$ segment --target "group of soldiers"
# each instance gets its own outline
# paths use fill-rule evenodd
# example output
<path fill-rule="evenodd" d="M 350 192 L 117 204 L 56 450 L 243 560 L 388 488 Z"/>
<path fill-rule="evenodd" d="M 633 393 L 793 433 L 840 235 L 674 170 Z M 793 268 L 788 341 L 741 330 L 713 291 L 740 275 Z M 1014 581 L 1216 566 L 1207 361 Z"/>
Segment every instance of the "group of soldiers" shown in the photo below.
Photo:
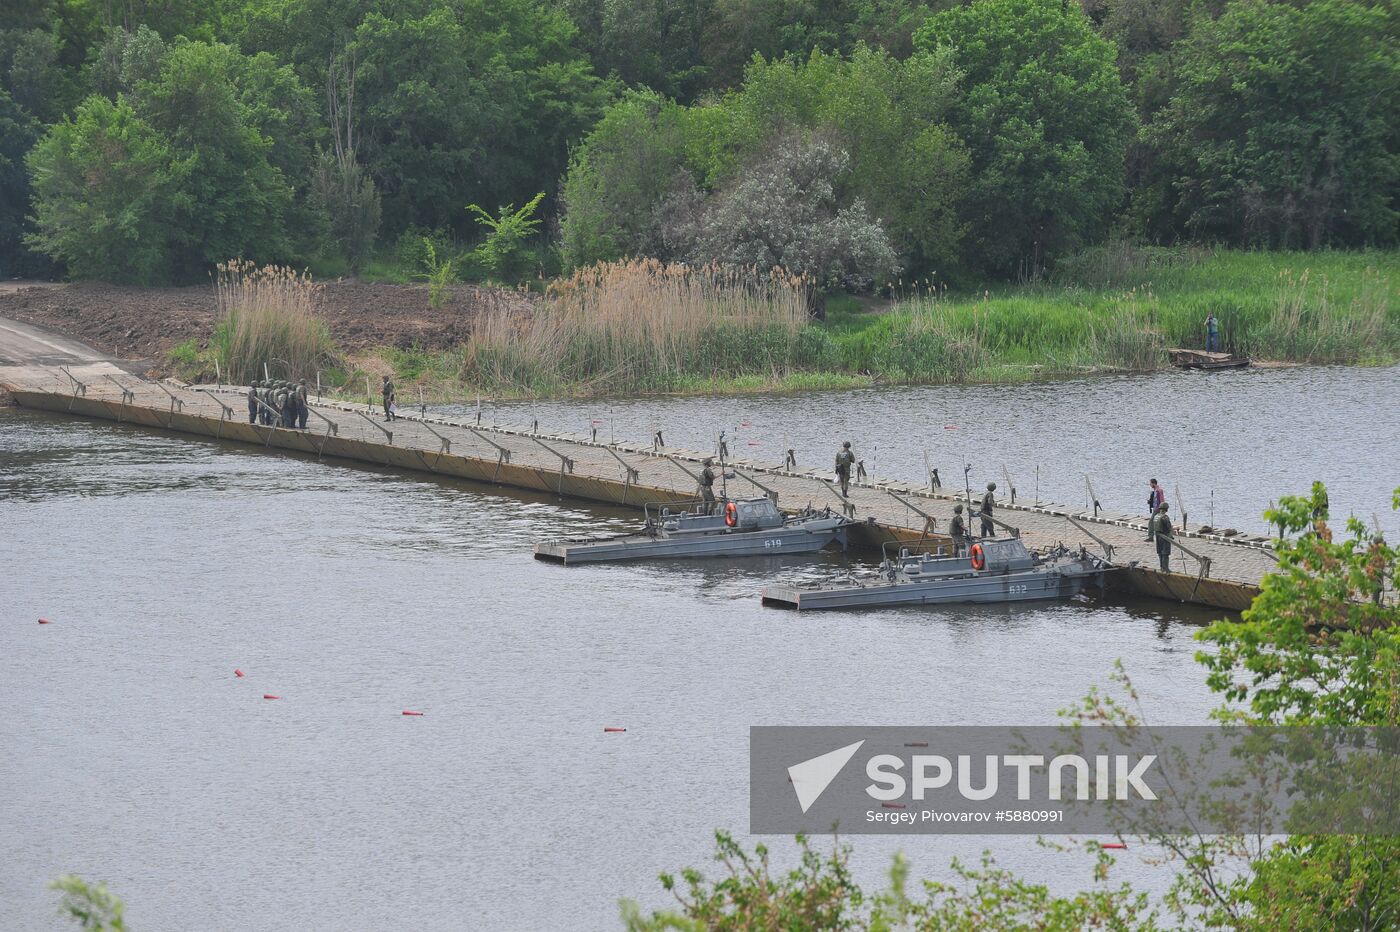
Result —
<path fill-rule="evenodd" d="M 964 504 L 957 502 L 948 530 L 958 555 L 966 553 L 971 543 L 970 518 L 980 518 L 980 537 L 995 537 L 996 482 L 988 482 L 976 510 L 964 518 Z M 1154 541 L 1162 570 L 1168 572 L 1174 532 L 1164 491 L 1155 477 L 1149 481 L 1150 491 L 1148 501 L 1150 517 L 1147 530 L 1147 540 Z M 858 463 L 850 441 L 845 441 L 835 458 L 835 473 L 841 496 L 848 498 L 852 472 Z M 713 458 L 706 458 L 699 479 L 699 485 L 704 513 L 713 514 L 716 504 L 714 485 L 716 477 Z M 790 463 L 792 451 L 788 451 Z"/>
<path fill-rule="evenodd" d="M 292 429 L 306 429 L 309 413 L 307 384 L 305 378 L 294 383 L 289 380 L 254 380 L 250 385 L 247 395 L 249 422 Z"/>

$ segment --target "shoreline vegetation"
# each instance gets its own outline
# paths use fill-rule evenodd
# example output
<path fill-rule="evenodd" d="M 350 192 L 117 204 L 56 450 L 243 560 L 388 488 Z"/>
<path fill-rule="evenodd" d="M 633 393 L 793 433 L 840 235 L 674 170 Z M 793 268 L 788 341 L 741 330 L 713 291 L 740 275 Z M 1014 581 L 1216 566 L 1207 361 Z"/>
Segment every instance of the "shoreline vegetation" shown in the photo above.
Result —
<path fill-rule="evenodd" d="M 269 364 L 324 371 L 326 385 L 356 399 L 365 380 L 389 373 L 407 392 L 438 404 L 480 395 L 497 399 L 817 390 L 895 384 L 999 383 L 1167 368 L 1166 348 L 1203 346 L 1203 321 L 1212 310 L 1221 321 L 1222 347 L 1262 363 L 1384 365 L 1400 360 L 1400 251 L 1290 253 L 1122 246 L 1088 249 L 1064 260 L 1050 280 L 959 296 L 933 280 L 891 283 L 896 301 L 829 296 L 825 321 L 809 319 L 806 283 L 785 273 L 748 274 L 717 266 L 695 268 L 644 260 L 598 264 L 553 282 L 532 302 L 500 303 L 477 314 L 464 341 L 448 349 L 385 347 L 348 357 L 338 352 L 314 312 L 317 285 L 308 276 L 227 263 L 219 276 L 220 323 L 204 349 L 188 342 L 171 350 L 170 365 L 184 378 L 211 378 L 216 366 L 240 382 Z"/>

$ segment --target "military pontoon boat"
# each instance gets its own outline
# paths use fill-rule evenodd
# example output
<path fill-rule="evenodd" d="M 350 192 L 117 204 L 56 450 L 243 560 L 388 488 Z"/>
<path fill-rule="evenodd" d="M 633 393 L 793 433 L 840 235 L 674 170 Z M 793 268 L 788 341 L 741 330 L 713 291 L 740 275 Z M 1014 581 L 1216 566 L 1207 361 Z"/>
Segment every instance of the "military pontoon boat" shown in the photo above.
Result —
<path fill-rule="evenodd" d="M 545 541 L 535 544 L 535 559 L 568 564 L 663 558 L 727 557 L 813 553 L 835 542 L 845 548 L 848 519 L 828 509 L 820 511 L 809 509 L 786 517 L 771 499 L 765 497 L 746 500 L 721 500 L 713 505 L 713 513 L 707 513 L 704 502 L 647 505 L 644 527 L 637 533 L 601 538 Z"/>
<path fill-rule="evenodd" d="M 799 610 L 857 608 L 903 605 L 966 603 L 994 603 L 1068 598 L 1079 593 L 1088 582 L 1100 585 L 1111 565 L 1082 549 L 1073 552 L 1061 545 L 1045 553 L 1033 553 L 1017 538 L 983 540 L 974 544 L 968 556 L 941 556 L 902 549 L 897 557 L 885 559 L 876 578 L 808 587 L 768 586 L 762 592 L 762 604 Z"/>

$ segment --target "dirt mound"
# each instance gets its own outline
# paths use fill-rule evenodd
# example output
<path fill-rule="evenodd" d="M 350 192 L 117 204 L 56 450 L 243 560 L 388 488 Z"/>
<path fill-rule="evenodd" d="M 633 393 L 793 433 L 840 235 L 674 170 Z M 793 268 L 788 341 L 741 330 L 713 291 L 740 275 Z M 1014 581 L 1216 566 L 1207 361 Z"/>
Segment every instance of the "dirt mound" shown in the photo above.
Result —
<path fill-rule="evenodd" d="M 118 357 L 161 362 L 170 348 L 193 338 L 203 348 L 214 331 L 217 314 L 213 285 L 172 288 L 147 288 L 96 283 L 81 283 L 63 286 L 39 286 L 0 291 L 0 316 L 49 327 Z M 382 345 L 444 349 L 466 340 L 477 313 L 500 306 L 527 306 L 531 299 L 514 291 L 456 284 L 441 308 L 429 308 L 427 289 L 422 286 L 350 281 L 325 282 L 321 312 L 339 349 L 351 354 Z"/>

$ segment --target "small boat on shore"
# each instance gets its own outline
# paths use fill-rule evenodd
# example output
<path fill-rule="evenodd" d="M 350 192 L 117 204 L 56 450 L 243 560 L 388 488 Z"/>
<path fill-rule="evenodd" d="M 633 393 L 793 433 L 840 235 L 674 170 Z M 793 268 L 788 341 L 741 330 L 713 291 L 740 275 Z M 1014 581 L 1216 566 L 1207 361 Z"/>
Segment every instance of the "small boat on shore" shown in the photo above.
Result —
<path fill-rule="evenodd" d="M 1207 370 L 1211 369 L 1242 368 L 1250 365 L 1250 359 L 1246 356 L 1239 356 L 1225 353 L 1202 350 L 1178 348 L 1171 348 L 1167 350 L 1172 365 L 1178 368 Z"/>
<path fill-rule="evenodd" d="M 846 547 L 846 530 L 852 522 L 834 511 L 806 509 L 794 515 L 784 515 L 772 499 L 764 497 L 745 500 L 721 500 L 715 504 L 713 513 L 707 513 L 703 502 L 690 502 L 647 506 L 644 527 L 636 533 L 599 538 L 550 540 L 537 543 L 534 550 L 535 559 L 566 564 L 609 562 L 638 559 L 732 557 L 814 553 L 833 543 Z"/>
<path fill-rule="evenodd" d="M 969 556 L 938 556 L 926 553 L 914 554 L 903 548 L 897 558 L 886 558 L 875 578 L 807 587 L 769 586 L 762 591 L 763 605 L 800 610 L 865 608 L 904 605 L 922 605 L 968 603 L 997 603 L 1070 598 L 1090 584 L 1102 586 L 1104 574 L 1114 567 L 1083 549 L 1074 552 L 1060 545 L 1044 553 L 1031 553 L 1018 538 L 981 540 L 973 545 Z"/>

